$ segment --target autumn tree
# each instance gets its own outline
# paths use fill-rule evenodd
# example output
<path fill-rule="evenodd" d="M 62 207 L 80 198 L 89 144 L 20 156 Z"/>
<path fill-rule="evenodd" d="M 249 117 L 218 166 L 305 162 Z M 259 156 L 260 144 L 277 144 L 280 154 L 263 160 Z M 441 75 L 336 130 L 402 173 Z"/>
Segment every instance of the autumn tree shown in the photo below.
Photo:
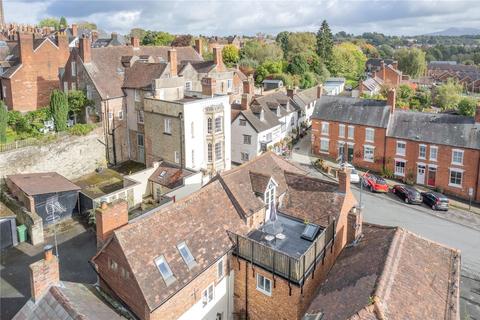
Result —
<path fill-rule="evenodd" d="M 230 67 L 234 66 L 239 60 L 239 49 L 233 45 L 229 44 L 229 45 L 224 46 L 222 50 L 222 54 L 223 60 L 226 65 Z"/>

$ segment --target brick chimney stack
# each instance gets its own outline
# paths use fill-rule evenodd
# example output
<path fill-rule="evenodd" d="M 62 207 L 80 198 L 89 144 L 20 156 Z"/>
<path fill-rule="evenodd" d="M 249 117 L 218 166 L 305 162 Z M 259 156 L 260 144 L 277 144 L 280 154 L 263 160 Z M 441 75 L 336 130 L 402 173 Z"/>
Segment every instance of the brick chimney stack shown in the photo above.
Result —
<path fill-rule="evenodd" d="M 350 193 L 350 169 L 346 168 L 342 169 L 343 170 L 338 171 L 338 175 L 339 187 L 338 191 L 341 193 Z"/>
<path fill-rule="evenodd" d="M 96 42 L 98 40 L 99 34 L 97 30 L 93 30 L 92 29 L 91 34 L 92 43 Z"/>
<path fill-rule="evenodd" d="M 480 124 L 480 102 L 477 106 L 477 108 L 475 114 L 475 122 L 476 124 Z"/>
<path fill-rule="evenodd" d="M 362 234 L 362 230 L 363 216 L 361 208 L 354 207 L 348 214 L 347 221 L 347 243 L 351 243 L 359 239 Z"/>
<path fill-rule="evenodd" d="M 392 113 L 393 114 L 395 110 L 396 98 L 396 92 L 395 88 L 390 88 L 387 95 L 387 105 L 390 106 L 390 113 Z"/>
<path fill-rule="evenodd" d="M 222 48 L 217 46 L 213 48 L 213 55 L 214 63 L 217 67 L 217 71 L 224 71 L 224 66 L 222 52 Z"/>
<path fill-rule="evenodd" d="M 21 63 L 25 63 L 31 60 L 32 59 L 33 51 L 33 35 L 32 33 L 24 32 L 18 32 L 18 37 L 19 55 L 20 61 Z"/>
<path fill-rule="evenodd" d="M 140 46 L 139 38 L 135 37 L 131 37 L 130 42 L 131 45 L 135 48 L 139 48 Z"/>
<path fill-rule="evenodd" d="M 111 35 L 111 40 L 117 40 L 118 38 L 118 34 L 116 32 L 112 32 Z"/>
<path fill-rule="evenodd" d="M 73 37 L 77 37 L 78 35 L 78 25 L 76 24 L 72 24 L 71 27 L 71 32 Z"/>
<path fill-rule="evenodd" d="M 248 110 L 252 99 L 252 94 L 247 93 L 243 93 L 241 99 L 241 110 Z"/>
<path fill-rule="evenodd" d="M 384 61 L 382 59 L 381 64 L 382 79 L 385 81 L 386 79 L 386 70 Z"/>
<path fill-rule="evenodd" d="M 201 56 L 202 56 L 202 52 L 203 42 L 201 38 L 197 38 L 199 39 L 195 39 L 195 51 Z"/>
<path fill-rule="evenodd" d="M 168 50 L 168 61 L 170 65 L 170 71 L 171 77 L 176 77 L 177 75 L 177 53 L 176 49 L 172 49 L 174 48 Z"/>
<path fill-rule="evenodd" d="M 392 64 L 391 64 L 394 69 L 398 70 L 398 62 L 397 61 L 393 61 Z"/>
<path fill-rule="evenodd" d="M 206 77 L 202 79 L 202 94 L 207 96 L 211 96 L 215 95 L 216 89 L 216 81 L 214 78 Z"/>
<path fill-rule="evenodd" d="M 247 79 L 242 82 L 243 86 L 243 93 L 246 94 L 253 94 L 254 92 L 253 88 L 253 84 L 251 80 L 252 79 Z"/>
<path fill-rule="evenodd" d="M 317 87 L 317 99 L 318 99 L 322 96 L 323 92 L 323 87 L 320 83 Z"/>
<path fill-rule="evenodd" d="M 294 88 L 288 88 L 287 91 L 287 96 L 291 99 L 293 99 L 294 95 L 295 95 L 297 90 L 296 90 L 295 86 Z"/>
<path fill-rule="evenodd" d="M 33 263 L 29 267 L 30 272 L 31 294 L 32 298 L 34 302 L 35 302 L 42 298 L 44 294 L 48 291 L 50 287 L 54 285 L 58 285 L 59 281 L 59 265 L 57 257 L 53 255 L 53 245 L 47 245 L 44 249 L 44 259 Z"/>
<path fill-rule="evenodd" d="M 105 202 L 102 203 L 100 207 L 96 209 L 96 224 L 97 244 L 97 248 L 101 248 L 105 242 L 113 233 L 113 231 L 127 224 L 128 224 L 128 203 L 124 200 L 120 199 L 108 204 Z"/>
<path fill-rule="evenodd" d="M 79 43 L 79 48 L 80 56 L 83 62 L 86 63 L 90 63 L 91 61 L 91 44 L 88 37 L 85 35 L 84 35 L 80 38 Z"/>

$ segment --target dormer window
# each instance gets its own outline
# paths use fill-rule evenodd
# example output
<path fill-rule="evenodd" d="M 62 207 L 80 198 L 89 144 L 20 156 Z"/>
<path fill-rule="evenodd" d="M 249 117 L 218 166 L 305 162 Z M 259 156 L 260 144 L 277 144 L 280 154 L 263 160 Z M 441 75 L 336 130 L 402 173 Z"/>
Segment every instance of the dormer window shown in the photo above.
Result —
<path fill-rule="evenodd" d="M 190 269 L 196 266 L 196 262 L 188 247 L 185 242 L 181 242 L 177 247 L 184 261 Z"/>
<path fill-rule="evenodd" d="M 163 255 L 155 259 L 155 263 L 167 286 L 174 282 L 176 280 L 166 260 Z"/>

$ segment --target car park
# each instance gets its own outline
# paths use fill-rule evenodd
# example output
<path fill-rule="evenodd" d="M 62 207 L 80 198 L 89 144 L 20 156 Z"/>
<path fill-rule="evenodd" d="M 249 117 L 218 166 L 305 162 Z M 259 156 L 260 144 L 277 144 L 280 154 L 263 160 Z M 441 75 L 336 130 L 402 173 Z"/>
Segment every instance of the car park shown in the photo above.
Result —
<path fill-rule="evenodd" d="M 360 177 L 357 171 L 354 166 L 350 164 L 345 162 L 340 165 L 341 169 L 345 168 L 350 169 L 350 182 L 353 183 L 359 183 L 360 181 Z"/>
<path fill-rule="evenodd" d="M 370 191 L 375 192 L 388 192 L 389 188 L 388 185 L 384 179 L 376 175 L 367 172 L 363 175 L 362 179 L 362 183 L 364 187 L 368 188 Z"/>
<path fill-rule="evenodd" d="M 430 207 L 434 210 L 440 210 L 447 211 L 449 208 L 449 199 L 444 195 L 440 193 L 432 191 L 430 191 L 422 193 L 423 201 L 426 205 Z"/>
<path fill-rule="evenodd" d="M 397 184 L 399 185 L 394 185 L 390 191 L 401 199 L 406 203 L 413 204 L 420 204 L 424 201 L 421 194 L 418 190 L 411 186 L 403 185 Z"/>

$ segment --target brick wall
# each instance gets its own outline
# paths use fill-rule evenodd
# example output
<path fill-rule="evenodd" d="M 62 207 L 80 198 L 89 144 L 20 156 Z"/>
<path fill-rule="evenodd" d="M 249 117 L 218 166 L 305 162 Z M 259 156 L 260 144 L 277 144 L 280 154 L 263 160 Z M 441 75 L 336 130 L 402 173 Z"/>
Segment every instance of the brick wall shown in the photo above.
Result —
<path fill-rule="evenodd" d="M 353 159 L 352 163 L 356 166 L 378 172 L 382 171 L 383 163 L 383 158 L 385 147 L 386 137 L 386 129 L 383 128 L 369 127 L 361 125 L 354 125 L 354 139 L 348 139 L 348 124 L 344 123 L 345 127 L 345 137 L 339 137 L 339 127 L 340 123 L 331 121 L 324 121 L 317 119 L 312 119 L 312 150 L 313 154 L 333 160 L 336 160 L 339 156 L 339 141 L 344 142 L 346 146 L 344 147 L 345 157 L 344 159 L 347 160 L 348 146 L 353 144 Z M 374 146 L 374 161 L 370 162 L 364 160 L 364 145 Z M 366 132 L 366 128 L 374 128 L 374 142 L 365 142 Z M 329 148 L 328 153 L 320 150 L 321 138 L 329 138 Z M 321 128 L 322 122 L 329 122 L 329 135 L 321 135 Z"/>
<path fill-rule="evenodd" d="M 52 255 L 48 259 L 43 259 L 34 263 L 29 266 L 30 273 L 31 293 L 32 299 L 37 302 L 46 292 L 50 287 L 51 285 L 55 285 L 59 283 L 59 263 L 57 257 Z"/>
<path fill-rule="evenodd" d="M 96 209 L 96 223 L 97 245 L 98 248 L 101 248 L 106 240 L 112 235 L 114 230 L 127 224 L 128 222 L 128 203 L 123 200 L 117 200 L 113 202 L 108 204 L 106 203 L 102 203 L 101 207 Z"/>
<path fill-rule="evenodd" d="M 473 188 L 474 192 L 474 200 L 480 201 L 479 180 L 479 165 L 480 150 L 465 149 L 442 145 L 434 145 L 438 147 L 437 161 L 430 160 L 430 154 L 431 144 L 416 141 L 387 137 L 387 150 L 386 157 L 389 169 L 395 172 L 395 159 L 402 159 L 406 160 L 406 177 L 397 176 L 397 178 L 403 179 L 410 178 L 417 182 L 418 165 L 425 165 L 425 181 L 423 184 L 428 185 L 428 179 L 430 168 L 436 167 L 435 183 L 429 186 L 441 188 L 446 194 L 448 194 L 467 199 L 469 188 Z M 464 171 L 461 187 L 449 186 L 450 172 L 450 168 L 456 168 Z M 452 149 L 457 149 L 464 150 L 463 161 L 463 165 L 456 165 L 452 164 Z M 406 142 L 406 156 L 402 156 L 396 155 L 396 144 L 397 140 Z M 422 144 L 426 146 L 426 159 L 419 159 L 419 146 Z"/>

